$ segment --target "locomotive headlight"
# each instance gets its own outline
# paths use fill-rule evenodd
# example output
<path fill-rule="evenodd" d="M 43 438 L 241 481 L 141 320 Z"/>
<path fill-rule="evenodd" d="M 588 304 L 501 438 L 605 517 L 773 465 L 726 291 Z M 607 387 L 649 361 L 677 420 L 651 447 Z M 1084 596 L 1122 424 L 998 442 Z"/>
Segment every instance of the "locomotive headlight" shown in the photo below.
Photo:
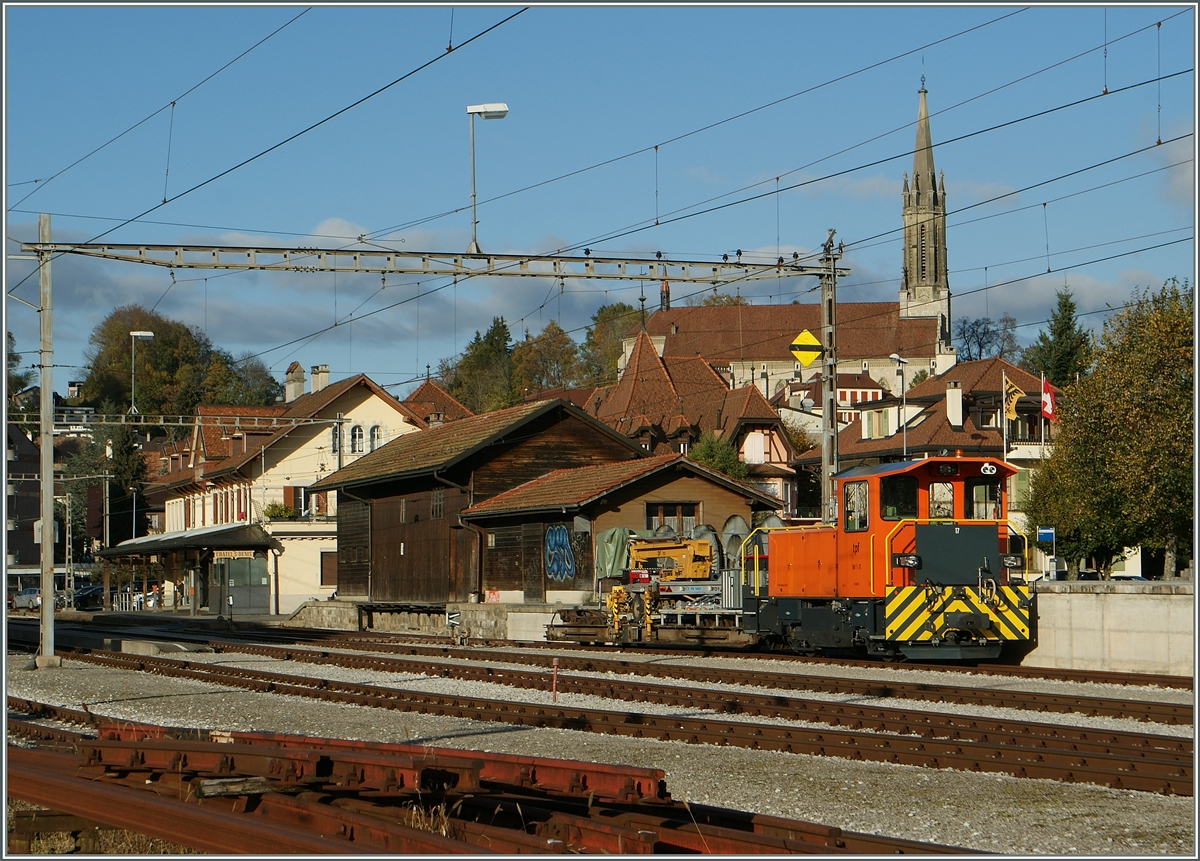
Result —
<path fill-rule="evenodd" d="M 921 569 L 921 557 L 916 554 L 893 554 L 892 561 L 893 567 L 900 567 L 912 569 Z"/>
<path fill-rule="evenodd" d="M 1003 554 L 1001 557 L 1001 566 L 1011 570 L 1024 570 L 1024 556 L 1017 554 Z"/>

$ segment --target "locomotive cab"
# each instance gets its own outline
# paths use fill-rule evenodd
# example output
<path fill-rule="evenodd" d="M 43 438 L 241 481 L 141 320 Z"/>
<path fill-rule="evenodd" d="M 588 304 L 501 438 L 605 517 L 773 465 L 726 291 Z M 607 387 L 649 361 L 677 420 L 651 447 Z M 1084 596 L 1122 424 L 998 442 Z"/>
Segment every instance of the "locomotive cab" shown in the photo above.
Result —
<path fill-rule="evenodd" d="M 759 633 L 773 635 L 799 651 L 854 648 L 869 654 L 941 660 L 997 657 L 1005 644 L 1028 642 L 1031 636 L 1032 599 L 1023 577 L 1025 540 L 1007 520 L 1006 479 L 1017 471 L 998 459 L 955 456 L 858 467 L 836 475 L 838 523 L 772 530 L 768 534 L 770 569 L 767 588 L 746 596 L 746 605 L 756 607 Z"/>

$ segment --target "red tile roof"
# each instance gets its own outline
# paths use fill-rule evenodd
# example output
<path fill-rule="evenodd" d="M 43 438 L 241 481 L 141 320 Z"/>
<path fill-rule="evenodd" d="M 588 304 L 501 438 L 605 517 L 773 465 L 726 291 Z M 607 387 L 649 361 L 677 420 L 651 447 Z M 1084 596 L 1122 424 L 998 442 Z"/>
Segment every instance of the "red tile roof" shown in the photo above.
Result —
<path fill-rule="evenodd" d="M 418 415 L 427 419 L 433 412 L 441 413 L 444 421 L 453 421 L 474 415 L 472 411 L 431 380 L 426 380 L 401 402 Z"/>
<path fill-rule="evenodd" d="M 562 407 L 590 424 L 591 418 L 561 400 L 549 400 L 467 417 L 435 428 L 401 436 L 315 483 L 310 489 L 318 490 L 373 482 L 388 478 L 426 473 L 451 466 L 483 447 L 500 439 L 507 433 L 520 427 L 540 415 Z M 636 445 L 618 434 L 612 435 L 629 446 L 631 458 L 642 452 Z M 608 432 L 606 428 L 597 428 L 602 433 Z"/>
<path fill-rule="evenodd" d="M 821 324 L 820 306 L 816 304 L 675 307 L 654 312 L 645 322 L 645 331 L 652 336 L 665 338 L 663 356 L 700 356 L 709 361 L 793 361 L 790 346 L 795 337 L 805 329 L 818 334 Z M 939 319 L 935 318 L 899 319 L 899 303 L 842 303 L 837 306 L 838 354 L 841 359 L 878 358 L 897 353 L 908 358 L 933 357 L 938 340 Z"/>
<path fill-rule="evenodd" d="M 596 389 L 587 401 L 589 411 L 602 421 L 629 436 L 656 427 L 668 438 L 684 433 L 713 431 L 719 437 L 744 421 L 776 423 L 779 417 L 754 385 L 730 391 L 727 383 L 706 360 L 696 357 L 659 357 L 647 333 L 640 331 L 625 369 L 617 384 Z"/>
<path fill-rule="evenodd" d="M 464 518 L 559 510 L 563 508 L 576 509 L 630 484 L 662 471 L 682 469 L 727 487 L 772 508 L 782 507 L 782 501 L 677 454 L 665 454 L 659 456 L 601 465 L 556 470 L 532 481 L 471 506 L 461 513 Z"/>

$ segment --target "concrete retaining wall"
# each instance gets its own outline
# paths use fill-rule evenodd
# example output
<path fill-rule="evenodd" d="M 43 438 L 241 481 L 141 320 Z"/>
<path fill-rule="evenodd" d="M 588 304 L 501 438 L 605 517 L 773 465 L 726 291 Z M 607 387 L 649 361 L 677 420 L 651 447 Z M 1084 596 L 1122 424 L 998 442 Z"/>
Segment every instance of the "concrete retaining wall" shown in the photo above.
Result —
<path fill-rule="evenodd" d="M 1034 584 L 1037 606 L 1037 646 L 1022 662 L 1025 666 L 1193 676 L 1194 670 L 1194 585 L 1190 583 L 1123 583 L 1111 582 L 1058 582 Z"/>
<path fill-rule="evenodd" d="M 550 605 L 477 604 L 447 604 L 447 613 L 456 614 L 460 625 L 452 628 L 446 625 L 446 614 L 439 610 L 435 612 L 399 612 L 376 610 L 362 610 L 362 628 L 373 631 L 413 633 L 431 636 L 458 636 L 483 640 L 506 639 L 529 641 L 545 641 L 545 627 L 550 621 L 555 609 Z M 310 601 L 295 611 L 283 625 L 288 626 L 355 630 L 359 629 L 360 605 L 353 601 Z"/>

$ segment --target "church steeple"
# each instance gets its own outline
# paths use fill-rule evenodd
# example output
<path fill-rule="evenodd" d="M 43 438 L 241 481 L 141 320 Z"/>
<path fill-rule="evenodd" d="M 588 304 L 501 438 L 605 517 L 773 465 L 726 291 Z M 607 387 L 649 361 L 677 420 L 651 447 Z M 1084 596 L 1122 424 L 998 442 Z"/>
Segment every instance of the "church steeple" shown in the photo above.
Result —
<path fill-rule="evenodd" d="M 924 76 L 922 76 L 919 97 L 916 136 L 911 184 L 906 174 L 902 192 L 904 236 L 903 278 L 900 293 L 900 318 L 927 317 L 940 317 L 942 340 L 949 340 L 950 313 L 946 255 L 944 178 L 935 173 Z"/>

